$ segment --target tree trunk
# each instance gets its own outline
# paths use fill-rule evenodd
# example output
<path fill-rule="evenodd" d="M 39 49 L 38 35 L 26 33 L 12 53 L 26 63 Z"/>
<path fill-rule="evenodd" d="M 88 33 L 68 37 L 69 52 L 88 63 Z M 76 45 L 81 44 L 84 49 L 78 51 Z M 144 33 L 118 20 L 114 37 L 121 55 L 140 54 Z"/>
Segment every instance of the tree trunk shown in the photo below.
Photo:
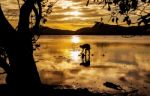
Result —
<path fill-rule="evenodd" d="M 34 5 L 34 0 L 26 0 L 25 4 L 22 7 L 20 11 L 20 18 L 19 20 L 18 31 L 15 31 L 11 25 L 9 23 L 5 17 L 0 7 L 0 19 L 1 17 L 0 24 L 0 40 L 4 45 L 4 46 L 7 50 L 10 66 L 11 71 L 10 72 L 7 76 L 7 81 L 8 85 L 10 85 L 13 90 L 14 94 L 18 96 L 25 95 L 29 96 L 29 94 L 34 93 L 34 94 L 40 91 L 38 90 L 41 84 L 40 78 L 34 61 L 33 54 L 32 35 L 30 31 L 29 30 L 29 16 Z M 22 94 L 19 94 L 20 93 Z"/>
<path fill-rule="evenodd" d="M 30 39 L 29 35 L 23 34 L 15 34 L 14 38 L 8 48 L 8 54 L 12 71 L 11 77 L 9 82 L 14 89 L 16 89 L 17 92 L 18 90 L 24 93 L 32 93 L 37 90 L 36 87 L 37 89 L 40 85 L 40 80 L 36 66 L 34 61 L 33 54 L 32 41 Z"/>

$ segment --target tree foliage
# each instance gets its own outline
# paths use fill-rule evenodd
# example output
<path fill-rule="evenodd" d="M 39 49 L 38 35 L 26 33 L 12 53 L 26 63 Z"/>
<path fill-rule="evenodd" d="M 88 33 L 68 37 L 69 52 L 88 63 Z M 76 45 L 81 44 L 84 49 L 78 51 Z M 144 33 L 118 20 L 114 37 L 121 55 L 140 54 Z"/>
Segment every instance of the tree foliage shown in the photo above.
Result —
<path fill-rule="evenodd" d="M 149 9 L 150 7 L 150 0 L 88 0 L 86 6 L 87 6 L 91 3 L 93 3 L 98 5 L 102 4 L 101 5 L 103 4 L 103 8 L 106 7 L 107 7 L 108 11 L 111 11 L 111 18 L 112 22 L 116 22 L 117 24 L 118 19 L 119 21 L 118 15 L 120 15 L 124 16 L 123 22 L 126 22 L 129 26 L 132 22 L 132 21 L 130 17 L 131 15 L 135 15 L 139 17 L 137 21 L 138 25 L 142 25 L 140 24 L 144 23 L 144 25 L 148 25 L 150 22 L 150 13 L 146 11 L 148 7 Z M 140 14 L 137 14 L 137 12 L 138 10 L 139 11 L 138 13 Z"/>

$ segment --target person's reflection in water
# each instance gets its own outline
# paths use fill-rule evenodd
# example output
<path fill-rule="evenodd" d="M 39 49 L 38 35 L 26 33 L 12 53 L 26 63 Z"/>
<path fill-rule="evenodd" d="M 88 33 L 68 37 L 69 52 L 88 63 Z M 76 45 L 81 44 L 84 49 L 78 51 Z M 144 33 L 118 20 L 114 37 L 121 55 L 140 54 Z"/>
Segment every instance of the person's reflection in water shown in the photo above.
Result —
<path fill-rule="evenodd" d="M 89 44 L 84 44 L 79 46 L 81 47 L 79 48 L 82 48 L 81 55 L 82 62 L 79 64 L 82 65 L 86 67 L 90 66 L 90 49 L 91 49 Z M 88 55 L 87 53 L 88 51 Z"/>

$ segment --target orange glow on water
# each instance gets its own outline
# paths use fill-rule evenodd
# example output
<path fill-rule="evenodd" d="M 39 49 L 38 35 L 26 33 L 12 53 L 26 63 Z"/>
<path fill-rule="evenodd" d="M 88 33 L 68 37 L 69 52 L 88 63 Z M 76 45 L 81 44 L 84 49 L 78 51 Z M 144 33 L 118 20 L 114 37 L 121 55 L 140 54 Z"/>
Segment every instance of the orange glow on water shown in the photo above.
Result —
<path fill-rule="evenodd" d="M 72 36 L 71 41 L 73 43 L 79 43 L 80 42 L 80 38 L 77 36 Z"/>
<path fill-rule="evenodd" d="M 71 51 L 70 55 L 71 53 L 71 59 L 76 62 L 79 61 L 79 57 L 80 51 Z"/>

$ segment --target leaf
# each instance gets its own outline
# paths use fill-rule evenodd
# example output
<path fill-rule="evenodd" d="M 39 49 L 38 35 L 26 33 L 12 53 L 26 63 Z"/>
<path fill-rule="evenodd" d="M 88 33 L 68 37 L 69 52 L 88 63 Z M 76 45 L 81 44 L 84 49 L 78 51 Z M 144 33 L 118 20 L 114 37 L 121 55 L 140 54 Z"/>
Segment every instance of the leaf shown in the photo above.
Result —
<path fill-rule="evenodd" d="M 112 2 L 108 2 L 108 4 L 112 4 Z"/>
<path fill-rule="evenodd" d="M 43 5 L 40 6 L 45 7 L 44 3 Z"/>
<path fill-rule="evenodd" d="M 86 6 L 88 6 L 90 1 L 91 0 L 88 0 Z"/>
<path fill-rule="evenodd" d="M 52 7 L 54 5 L 48 5 L 48 7 Z"/>
<path fill-rule="evenodd" d="M 124 22 L 127 20 L 124 18 L 123 21 Z"/>
<path fill-rule="evenodd" d="M 112 18 L 112 22 L 114 22 L 114 18 Z"/>
<path fill-rule="evenodd" d="M 38 48 L 40 47 L 40 44 L 35 44 L 35 47 Z"/>
<path fill-rule="evenodd" d="M 116 22 L 118 25 L 118 22 L 119 18 L 117 16 L 116 18 Z"/>
<path fill-rule="evenodd" d="M 132 0 L 131 7 L 132 8 L 135 10 L 136 9 L 138 4 L 138 0 L 134 0 L 133 2 Z"/>
<path fill-rule="evenodd" d="M 111 11 L 111 7 L 109 5 L 108 7 L 108 11 Z"/>
<path fill-rule="evenodd" d="M 123 14 L 123 12 L 121 11 L 118 12 L 121 14 Z"/>
<path fill-rule="evenodd" d="M 115 5 L 119 3 L 118 2 L 121 0 L 113 0 L 113 2 Z"/>
<path fill-rule="evenodd" d="M 43 18 L 43 22 L 44 24 L 48 21 L 47 20 L 46 18 Z"/>
<path fill-rule="evenodd" d="M 129 20 L 131 19 L 127 20 L 127 24 L 130 25 L 131 24 L 131 20 Z"/>
<path fill-rule="evenodd" d="M 127 21 L 129 18 L 129 16 L 126 16 L 123 20 L 123 22 Z"/>
<path fill-rule="evenodd" d="M 122 14 L 126 12 L 126 6 L 123 2 L 119 4 L 119 6 L 120 12 L 118 13 Z"/>

